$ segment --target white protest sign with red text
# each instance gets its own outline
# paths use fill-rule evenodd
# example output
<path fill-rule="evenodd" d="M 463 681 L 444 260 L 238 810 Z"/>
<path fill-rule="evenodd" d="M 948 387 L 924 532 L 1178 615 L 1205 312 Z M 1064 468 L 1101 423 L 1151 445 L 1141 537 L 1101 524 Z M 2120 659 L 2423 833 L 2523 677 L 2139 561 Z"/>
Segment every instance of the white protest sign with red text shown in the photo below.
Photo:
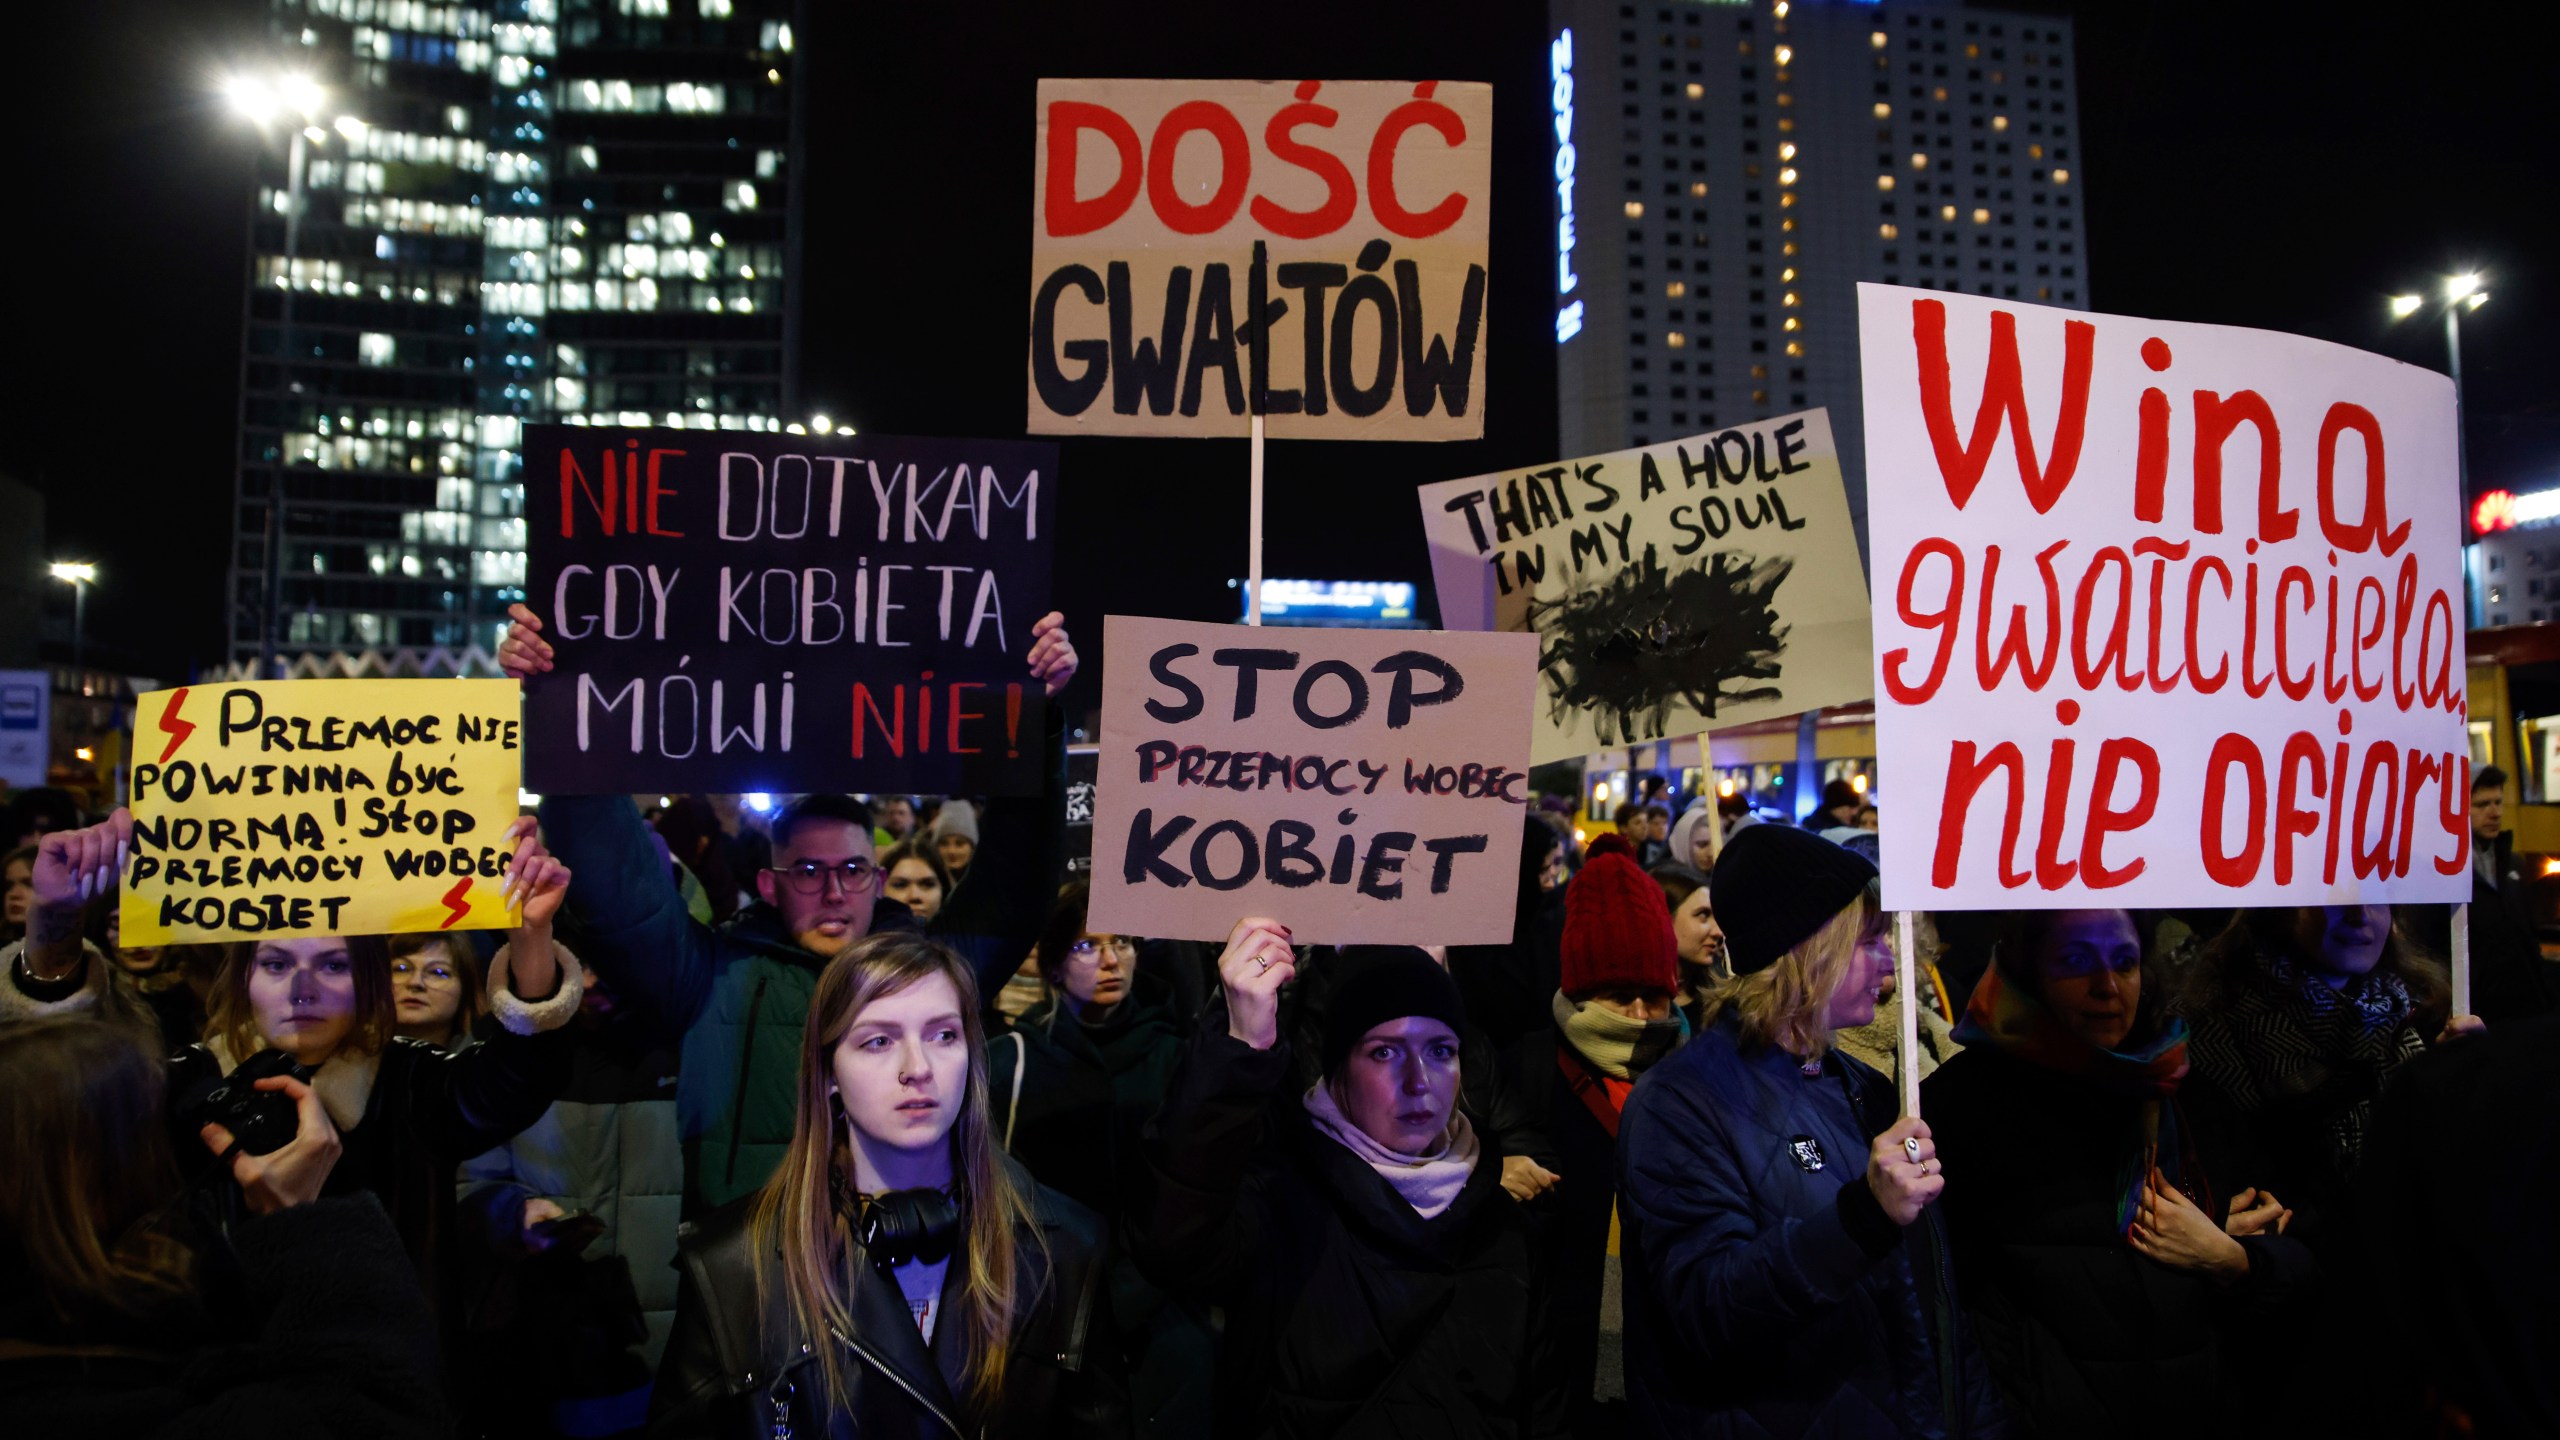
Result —
<path fill-rule="evenodd" d="M 2468 761 L 2453 387 L 2445 376 L 2325 342 L 2254 330 L 2096 315 L 1934 291 L 1860 285 L 1885 902 L 1894 909 L 2225 906 L 2466 901 L 2469 892 Z"/>
<path fill-rule="evenodd" d="M 1272 439 L 1460 440 L 1484 433 L 1492 87 L 1476 82 L 1044 80 L 1039 82 L 1027 427 L 1034 434 L 1244 436 L 1257 412 Z"/>

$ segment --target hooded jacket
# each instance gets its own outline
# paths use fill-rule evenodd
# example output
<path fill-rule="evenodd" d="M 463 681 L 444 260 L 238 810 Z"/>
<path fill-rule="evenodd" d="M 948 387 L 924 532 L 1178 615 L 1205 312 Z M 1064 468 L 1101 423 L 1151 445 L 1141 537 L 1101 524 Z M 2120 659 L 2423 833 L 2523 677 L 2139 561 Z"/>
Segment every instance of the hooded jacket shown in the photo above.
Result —
<path fill-rule="evenodd" d="M 796 1326 L 780 1287 L 759 1299 L 749 1200 L 731 1204 L 699 1224 L 689 1224 L 680 1249 L 678 1314 L 658 1380 L 649 1431 L 656 1440 L 811 1440 L 854 1435 L 866 1440 L 1120 1440 L 1129 1433 L 1125 1388 L 1104 1290 L 1102 1226 L 1091 1212 L 1034 1182 L 1017 1164 L 1010 1173 L 1031 1199 L 1032 1224 L 1017 1228 L 1017 1316 L 999 1412 L 973 1427 L 959 1399 L 966 1358 L 964 1328 L 949 1310 L 928 1345 L 896 1285 L 867 1271 L 855 1242 L 853 1261 L 865 1271 L 853 1294 L 851 1334 L 813 1337 Z M 827 1414 L 815 1346 L 844 1345 L 855 1363 L 848 1411 Z M 965 1256 L 954 1253 L 944 1295 L 966 1272 Z"/>
<path fill-rule="evenodd" d="M 1224 1303 L 1228 1320 L 1218 1373 L 1216 1434 L 1225 1437 L 1492 1437 L 1552 1435 L 1562 1427 L 1549 1357 L 1533 1352 L 1532 1263 L 1522 1211 L 1500 1187 L 1501 1143 L 1481 1131 L 1478 1164 L 1450 1206 L 1428 1221 L 1366 1162 L 1309 1123 L 1298 1105 L 1272 1103 L 1292 1070 L 1286 1040 L 1259 1052 L 1225 1033 L 1223 1013 L 1214 1006 L 1185 1057 L 1147 1143 L 1153 1194 L 1131 1237 L 1142 1265 L 1167 1289 Z"/>
<path fill-rule="evenodd" d="M 797 1065 L 810 1000 L 825 962 L 785 932 L 777 909 L 761 903 L 748 906 L 728 925 L 715 929 L 694 921 L 660 863 L 649 830 L 628 796 L 553 796 L 540 807 L 544 831 L 555 855 L 580 876 L 567 902 L 595 942 L 591 962 L 613 992 L 669 1042 L 682 1042 L 677 1104 L 685 1157 L 686 1214 L 702 1214 L 755 1189 L 768 1177 L 789 1143 L 795 1114 Z M 967 959 L 977 976 L 981 996 L 992 996 L 1033 946 L 1052 903 L 1063 852 L 1063 730 L 1053 709 L 1047 734 L 1045 794 L 993 801 L 983 822 L 991 839 L 924 931 Z M 874 932 L 912 925 L 904 907 L 882 898 L 873 915 Z"/>
<path fill-rule="evenodd" d="M 1933 1207 L 1908 1229 L 1895 1227 L 1862 1182 L 1870 1147 L 1896 1108 L 1890 1082 L 1837 1050 L 1825 1053 L 1821 1075 L 1805 1076 L 1796 1058 L 1776 1046 L 1746 1047 L 1737 1019 L 1725 1014 L 1639 1081 L 1622 1114 L 1618 1151 L 1629 1395 L 1638 1434 L 1686 1437 L 1926 1437 L 2001 1434 L 2005 1429 L 1985 1371 L 1958 1318 L 1941 1223 Z"/>

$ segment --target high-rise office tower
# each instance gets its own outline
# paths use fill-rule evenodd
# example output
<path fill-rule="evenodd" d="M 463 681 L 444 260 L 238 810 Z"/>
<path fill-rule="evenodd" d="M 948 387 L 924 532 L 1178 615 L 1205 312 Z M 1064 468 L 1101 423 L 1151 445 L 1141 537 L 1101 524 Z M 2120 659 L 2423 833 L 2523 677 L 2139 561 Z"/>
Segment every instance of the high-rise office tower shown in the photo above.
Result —
<path fill-rule="evenodd" d="M 278 652 L 491 644 L 524 580 L 522 425 L 543 419 L 777 430 L 787 410 L 784 280 L 790 268 L 793 39 L 786 0 L 270 0 L 271 64 L 316 85 L 315 103 L 278 110 L 253 212 L 230 602 L 231 660 L 254 663 L 271 636 Z"/>
<path fill-rule="evenodd" d="M 2087 309 L 2089 296 L 2069 21 L 1964 7 L 1949 0 L 1551 0 L 1560 436 L 1564 454 L 1597 453 L 1816 406 L 1828 407 L 1862 530 L 1864 496 L 1854 284 L 1867 279 Z"/>

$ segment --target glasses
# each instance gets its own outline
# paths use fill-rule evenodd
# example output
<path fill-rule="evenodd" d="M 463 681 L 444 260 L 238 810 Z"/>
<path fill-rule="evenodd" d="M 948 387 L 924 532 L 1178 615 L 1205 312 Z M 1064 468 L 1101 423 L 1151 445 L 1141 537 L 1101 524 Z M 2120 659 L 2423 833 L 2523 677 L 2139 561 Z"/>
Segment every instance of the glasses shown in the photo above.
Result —
<path fill-rule="evenodd" d="M 1068 958 L 1072 963 L 1089 964 L 1097 963 L 1105 947 L 1122 956 L 1133 957 L 1136 952 L 1135 941 L 1125 936 L 1085 937 L 1069 947 Z"/>
<path fill-rule="evenodd" d="M 871 889 L 879 883 L 882 871 L 870 860 L 857 857 L 836 865 L 823 865 L 816 862 L 804 862 L 788 867 L 767 867 L 799 894 L 818 895 L 828 890 L 831 879 L 845 894 L 860 893 Z"/>

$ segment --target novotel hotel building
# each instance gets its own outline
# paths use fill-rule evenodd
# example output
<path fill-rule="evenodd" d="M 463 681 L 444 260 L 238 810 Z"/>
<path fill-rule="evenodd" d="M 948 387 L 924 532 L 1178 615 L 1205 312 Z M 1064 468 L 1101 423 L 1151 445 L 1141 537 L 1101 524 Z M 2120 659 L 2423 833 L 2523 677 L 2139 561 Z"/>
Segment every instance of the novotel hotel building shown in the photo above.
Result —
<path fill-rule="evenodd" d="M 1816 406 L 1828 407 L 1862 530 L 1864 507 L 1854 284 L 1871 280 L 2086 309 L 2090 299 L 2070 21 L 1915 0 L 1550 0 L 1550 54 L 1556 217 L 1555 319 L 1562 454 L 1600 453 Z"/>

